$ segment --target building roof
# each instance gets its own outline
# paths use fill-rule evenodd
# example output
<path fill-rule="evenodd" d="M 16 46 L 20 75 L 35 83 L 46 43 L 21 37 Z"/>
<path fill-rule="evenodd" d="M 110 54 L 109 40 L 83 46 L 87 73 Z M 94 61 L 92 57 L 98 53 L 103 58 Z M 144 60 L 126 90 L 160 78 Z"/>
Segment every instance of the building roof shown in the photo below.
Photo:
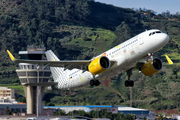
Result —
<path fill-rule="evenodd" d="M 29 54 L 45 54 L 45 52 L 43 51 L 19 51 L 20 56 L 22 53 L 22 55 Z"/>
<path fill-rule="evenodd" d="M 0 108 L 7 108 L 5 107 L 14 108 L 26 108 L 26 104 L 0 104 Z"/>
<path fill-rule="evenodd" d="M 83 106 L 44 106 L 44 108 L 66 108 L 79 107 L 94 108 L 110 108 L 117 107 L 118 109 L 118 111 L 149 111 L 149 110 L 137 108 L 129 107 L 121 106 L 117 106 L 103 105 L 89 105 L 91 106 L 87 105 L 88 106 L 85 105 Z"/>
<path fill-rule="evenodd" d="M 113 107 L 113 106 L 99 105 L 94 105 L 88 106 L 84 105 L 86 106 L 44 106 L 44 108 L 59 108 L 68 107 L 66 108 L 73 107 L 83 107 L 94 108 L 97 107 L 95 108 L 100 107 L 98 108 L 107 107 Z"/>
<path fill-rule="evenodd" d="M 130 107 L 126 107 L 122 106 L 124 107 L 118 107 L 118 111 L 149 111 L 149 110 L 137 108 Z"/>

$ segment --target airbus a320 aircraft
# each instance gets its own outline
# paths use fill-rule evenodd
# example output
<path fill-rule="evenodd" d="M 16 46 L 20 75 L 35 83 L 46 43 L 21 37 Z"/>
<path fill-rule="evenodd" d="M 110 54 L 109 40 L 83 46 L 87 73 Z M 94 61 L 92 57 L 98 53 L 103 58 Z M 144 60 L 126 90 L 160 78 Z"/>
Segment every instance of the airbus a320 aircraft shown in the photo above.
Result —
<path fill-rule="evenodd" d="M 125 82 L 125 86 L 128 87 L 128 86 L 132 87 L 135 83 L 130 78 L 132 74 L 132 69 L 136 68 L 140 71 L 146 76 L 150 76 L 158 72 L 162 69 L 163 64 L 160 58 L 153 58 L 153 53 L 157 51 L 167 44 L 169 40 L 169 36 L 165 33 L 164 33 L 157 29 L 153 29 L 151 30 L 147 30 L 124 42 L 105 52 L 95 57 L 90 60 L 79 60 L 61 61 L 50 49 L 45 53 L 48 61 L 32 60 L 17 59 L 11 54 L 9 50 L 6 50 L 11 60 L 18 63 L 25 63 L 36 64 L 46 66 L 50 66 L 51 71 L 54 81 L 59 83 L 55 86 L 50 86 L 54 89 L 69 89 L 86 85 L 90 84 L 90 86 L 97 86 L 100 84 L 99 80 L 117 75 L 123 72 L 127 72 L 128 78 Z M 167 60 L 168 64 L 174 64 L 167 55 L 165 55 Z"/>

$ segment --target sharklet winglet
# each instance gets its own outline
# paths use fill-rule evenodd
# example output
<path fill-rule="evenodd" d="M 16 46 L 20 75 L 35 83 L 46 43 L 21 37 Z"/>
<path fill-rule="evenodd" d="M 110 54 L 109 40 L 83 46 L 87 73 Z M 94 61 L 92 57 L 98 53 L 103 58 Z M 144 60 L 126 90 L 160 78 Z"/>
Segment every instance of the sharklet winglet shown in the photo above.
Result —
<path fill-rule="evenodd" d="M 9 50 L 5 50 L 7 53 L 9 57 L 12 61 L 15 61 L 15 57 L 13 56 Z"/>
<path fill-rule="evenodd" d="M 165 54 L 164 56 L 165 56 L 167 61 L 169 65 L 172 65 L 173 64 L 172 60 L 168 57 L 169 56 Z"/>

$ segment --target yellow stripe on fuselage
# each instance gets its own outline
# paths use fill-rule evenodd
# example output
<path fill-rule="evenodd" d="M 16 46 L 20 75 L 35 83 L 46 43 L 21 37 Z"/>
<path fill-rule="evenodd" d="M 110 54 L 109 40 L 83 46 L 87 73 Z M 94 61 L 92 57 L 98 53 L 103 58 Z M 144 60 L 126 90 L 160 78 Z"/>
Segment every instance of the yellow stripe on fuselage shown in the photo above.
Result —
<path fill-rule="evenodd" d="M 117 46 L 115 47 L 118 48 L 121 46 L 119 45 Z"/>

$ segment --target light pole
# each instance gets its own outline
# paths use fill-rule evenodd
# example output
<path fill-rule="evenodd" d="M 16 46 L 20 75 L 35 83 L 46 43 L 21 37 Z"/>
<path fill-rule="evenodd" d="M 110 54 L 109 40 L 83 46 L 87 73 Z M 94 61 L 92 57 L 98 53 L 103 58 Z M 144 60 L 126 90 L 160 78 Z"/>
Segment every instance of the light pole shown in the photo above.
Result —
<path fill-rule="evenodd" d="M 36 114 L 37 112 L 37 117 L 39 117 L 39 96 L 40 86 L 37 86 L 37 94 L 36 92 L 37 96 L 36 105 L 37 105 L 37 109 Z M 39 83 L 39 66 L 37 66 L 37 83 Z"/>
<path fill-rule="evenodd" d="M 132 107 L 132 87 L 130 87 L 130 107 Z"/>

